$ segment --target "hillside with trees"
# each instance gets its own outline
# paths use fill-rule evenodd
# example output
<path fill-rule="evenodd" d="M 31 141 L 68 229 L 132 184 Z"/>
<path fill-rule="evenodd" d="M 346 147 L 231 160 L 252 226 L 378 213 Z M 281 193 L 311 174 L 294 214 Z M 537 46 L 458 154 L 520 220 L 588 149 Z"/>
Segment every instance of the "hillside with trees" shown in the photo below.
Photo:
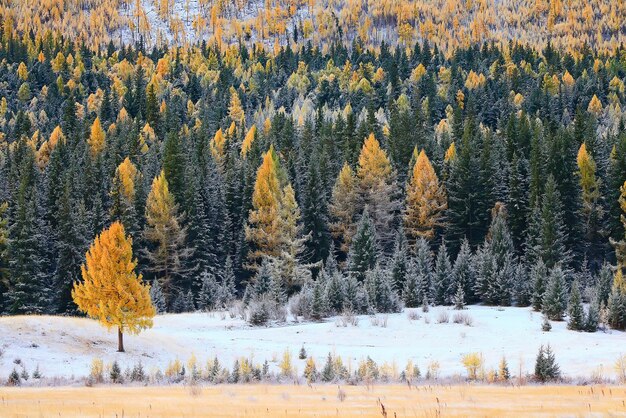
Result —
<path fill-rule="evenodd" d="M 626 59 L 623 3 L 610 1 L 480 2 L 346 2 L 324 9 L 325 2 L 268 2 L 251 15 L 254 3 L 193 1 L 195 36 L 158 42 L 141 10 L 148 7 L 175 25 L 170 11 L 180 10 L 182 2 L 115 1 L 9 2 L 0 6 L 2 29 L 0 57 L 0 312 L 7 314 L 79 314 L 72 291 L 88 280 L 89 248 L 113 223 L 124 242 L 127 269 L 119 272 L 141 295 L 141 312 L 155 315 L 144 302 L 147 283 L 156 313 L 224 309 L 241 300 L 253 325 L 280 319 L 288 302 L 293 313 L 313 321 L 341 313 L 397 312 L 404 307 L 481 304 L 500 306 L 530 306 L 556 321 L 567 318 L 573 330 L 595 331 L 599 325 L 626 328 L 626 283 L 622 275 L 626 256 L 626 158 L 625 101 Z M 135 34 L 132 40 L 112 35 L 126 28 Z M 97 317 L 90 307 L 79 311 Z"/>

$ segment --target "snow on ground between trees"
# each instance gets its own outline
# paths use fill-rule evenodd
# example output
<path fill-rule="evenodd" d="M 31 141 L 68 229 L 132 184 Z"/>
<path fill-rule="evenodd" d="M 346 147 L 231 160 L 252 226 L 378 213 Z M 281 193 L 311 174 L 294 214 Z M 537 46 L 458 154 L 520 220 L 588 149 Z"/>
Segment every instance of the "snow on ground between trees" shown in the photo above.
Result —
<path fill-rule="evenodd" d="M 300 374 L 304 368 L 305 360 L 296 360 L 301 346 L 321 364 L 329 352 L 340 355 L 346 365 L 357 366 L 358 361 L 369 356 L 379 364 L 395 362 L 400 371 L 410 359 L 424 371 L 431 361 L 440 363 L 440 376 L 466 375 L 460 360 L 463 354 L 478 352 L 484 355 L 486 368 L 495 368 L 505 354 L 512 374 L 525 373 L 532 373 L 539 345 L 551 344 L 564 376 L 590 376 L 600 370 L 605 377 L 614 377 L 614 361 L 626 351 L 626 333 L 617 331 L 589 333 L 566 330 L 566 322 L 552 322 L 552 332 L 541 332 L 542 315 L 527 308 L 471 306 L 465 311 L 455 311 L 448 307 L 434 307 L 424 314 L 421 309 L 409 310 L 397 314 L 377 315 L 381 319 L 387 317 L 387 326 L 376 325 L 369 316 L 358 316 L 358 326 L 341 326 L 338 316 L 322 322 L 288 323 L 269 327 L 251 327 L 240 319 L 231 319 L 227 312 L 169 314 L 155 317 L 153 328 L 138 335 L 128 335 L 126 342 L 127 353 L 116 353 L 116 330 L 107 331 L 97 321 L 81 318 L 45 316 L 24 316 L 0 317 L 0 348 L 3 353 L 0 357 L 0 375 L 8 375 L 12 369 L 14 360 L 19 358 L 30 372 L 38 365 L 45 377 L 80 377 L 88 375 L 92 358 L 101 358 L 106 364 L 118 360 L 123 370 L 140 360 L 148 372 L 155 367 L 166 369 L 168 362 L 178 358 L 185 363 L 193 353 L 201 364 L 217 356 L 222 364 L 228 367 L 239 357 L 253 358 L 254 363 L 262 363 L 266 358 L 274 368 L 285 350 L 289 350 Z M 470 326 L 452 323 L 452 317 L 458 312 L 471 316 L 474 323 Z M 439 313 L 444 310 L 449 312 L 450 323 L 438 323 Z M 421 318 L 417 320 L 409 319 L 408 311 L 415 311 Z"/>

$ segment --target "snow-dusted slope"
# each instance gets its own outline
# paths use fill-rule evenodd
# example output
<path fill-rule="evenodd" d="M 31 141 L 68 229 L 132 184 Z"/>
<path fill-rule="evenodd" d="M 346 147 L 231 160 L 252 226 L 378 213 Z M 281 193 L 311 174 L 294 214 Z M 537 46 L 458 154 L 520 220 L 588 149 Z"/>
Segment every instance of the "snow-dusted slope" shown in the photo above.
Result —
<path fill-rule="evenodd" d="M 116 332 L 109 333 L 95 321 L 76 318 L 41 316 L 0 317 L 0 346 L 4 352 L 0 359 L 0 375 L 9 374 L 15 358 L 19 358 L 31 372 L 38 363 L 45 376 L 82 376 L 87 374 L 92 358 L 99 357 L 107 363 L 117 359 L 124 368 L 140 359 L 148 371 L 154 366 L 164 369 L 168 362 L 177 358 L 185 362 L 193 353 L 201 364 L 217 355 L 222 363 L 229 366 L 236 357 L 253 356 L 255 363 L 280 358 L 287 348 L 295 359 L 302 346 L 322 364 L 328 352 L 335 352 L 354 367 L 362 358 L 369 356 L 379 363 L 395 361 L 400 370 L 410 358 L 424 371 L 432 360 L 440 363 L 440 374 L 445 376 L 463 372 L 460 357 L 467 352 L 483 352 L 487 368 L 496 367 L 502 355 L 506 355 L 511 370 L 516 375 L 520 369 L 532 373 L 536 353 L 541 344 L 551 344 L 564 374 L 571 376 L 589 376 L 602 365 L 604 376 L 614 376 L 613 365 L 619 355 L 626 352 L 626 333 L 618 332 L 581 333 L 567 330 L 565 323 L 553 323 L 552 332 L 541 332 L 542 316 L 526 308 L 471 307 L 463 312 L 472 317 L 473 326 L 450 323 L 437 324 L 440 310 L 449 310 L 450 320 L 456 311 L 437 306 L 425 314 L 416 309 L 422 318 L 410 321 L 407 313 L 388 315 L 387 327 L 375 326 L 369 316 L 361 316 L 357 326 L 340 327 L 335 319 L 320 323 L 294 323 L 266 328 L 254 328 L 237 319 L 230 319 L 227 313 L 204 313 L 157 316 L 153 328 L 137 336 L 125 336 L 126 353 L 116 353 Z M 304 368 L 304 361 L 294 360 L 300 373 Z"/>

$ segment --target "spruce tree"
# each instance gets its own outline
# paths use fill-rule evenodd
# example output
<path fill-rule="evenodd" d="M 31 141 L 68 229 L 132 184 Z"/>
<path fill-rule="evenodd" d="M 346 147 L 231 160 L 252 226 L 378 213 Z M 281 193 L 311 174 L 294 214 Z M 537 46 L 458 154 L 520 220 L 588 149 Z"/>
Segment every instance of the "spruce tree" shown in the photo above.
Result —
<path fill-rule="evenodd" d="M 160 286 L 157 280 L 153 280 L 150 289 L 150 298 L 155 309 L 157 314 L 162 314 L 166 312 L 166 301 Z"/>
<path fill-rule="evenodd" d="M 350 247 L 350 251 L 348 255 L 348 270 L 352 276 L 362 282 L 365 278 L 365 274 L 369 269 L 373 268 L 376 263 L 377 258 L 376 241 L 376 232 L 370 217 L 368 208 L 366 207 L 357 226 L 357 231 L 353 239 Z"/>
<path fill-rule="evenodd" d="M 555 356 L 550 346 L 545 347 L 542 345 L 539 350 L 536 360 L 535 367 L 535 379 L 542 383 L 543 383 L 560 379 L 560 369 L 556 361 Z"/>
<path fill-rule="evenodd" d="M 585 327 L 585 314 L 583 306 L 578 282 L 574 281 L 571 286 L 571 288 L 568 305 L 568 313 L 569 317 L 567 327 L 571 330 L 582 331 Z"/>
<path fill-rule="evenodd" d="M 550 320 L 561 321 L 565 312 L 567 305 L 567 293 L 564 273 L 560 266 L 556 265 L 550 272 L 542 302 L 542 310 Z"/>
<path fill-rule="evenodd" d="M 407 248 L 408 244 L 403 230 L 401 228 L 396 235 L 396 241 L 393 254 L 390 263 L 391 276 L 394 287 L 397 291 L 401 291 L 403 288 L 407 273 L 407 263 L 408 253 Z"/>
<path fill-rule="evenodd" d="M 216 305 L 218 301 L 219 295 L 219 289 L 218 284 L 214 275 L 206 271 L 205 271 L 200 274 L 200 279 L 201 285 L 200 290 L 197 297 L 197 305 L 200 310 L 209 311 L 213 309 Z"/>
<path fill-rule="evenodd" d="M 452 302 L 453 295 L 458 289 L 452 288 L 452 266 L 449 259 L 446 248 L 445 240 L 442 239 L 436 258 L 433 277 L 434 297 L 434 303 L 440 305 L 448 304 Z"/>
<path fill-rule="evenodd" d="M 416 244 L 416 251 L 414 259 L 415 260 L 417 275 L 417 289 L 420 301 L 427 299 L 429 303 L 433 300 L 433 296 L 432 263 L 432 254 L 428 242 L 424 239 L 419 239 Z"/>
<path fill-rule="evenodd" d="M 543 305 L 543 301 L 546 287 L 548 280 L 548 271 L 545 265 L 540 258 L 532 267 L 530 273 L 530 279 L 529 279 L 532 283 L 533 288 L 532 299 L 532 306 L 535 311 L 542 311 Z"/>

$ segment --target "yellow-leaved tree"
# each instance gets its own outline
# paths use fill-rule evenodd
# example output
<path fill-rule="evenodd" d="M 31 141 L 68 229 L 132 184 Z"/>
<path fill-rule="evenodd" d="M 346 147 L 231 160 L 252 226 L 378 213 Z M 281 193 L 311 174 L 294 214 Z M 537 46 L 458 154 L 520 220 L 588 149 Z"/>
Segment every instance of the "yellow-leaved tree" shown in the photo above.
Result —
<path fill-rule="evenodd" d="M 334 238 L 340 242 L 340 251 L 347 255 L 355 229 L 355 217 L 357 209 L 356 205 L 358 200 L 358 195 L 356 175 L 349 165 L 345 163 L 339 174 L 334 186 L 332 193 L 331 203 L 329 209 L 332 219 L 330 226 L 331 232 Z"/>
<path fill-rule="evenodd" d="M 415 147 L 414 152 L 415 163 L 407 186 L 406 197 L 406 210 L 404 218 L 405 228 L 407 234 L 413 243 L 420 238 L 432 239 L 435 234 L 435 229 L 440 226 L 443 214 L 447 207 L 447 201 L 444 189 L 440 183 L 432 165 L 424 151 L 417 152 Z"/>
<path fill-rule="evenodd" d="M 91 130 L 88 142 L 90 149 L 91 154 L 93 158 L 97 157 L 104 148 L 105 144 L 105 133 L 101 125 L 99 117 L 96 117 L 91 127 Z"/>
<path fill-rule="evenodd" d="M 264 256 L 278 256 L 280 252 L 281 238 L 280 212 L 282 186 L 280 181 L 283 176 L 277 155 L 272 145 L 269 150 L 263 155 L 262 163 L 257 171 L 256 179 L 252 199 L 253 208 L 249 214 L 248 224 L 245 229 L 246 239 L 255 245 L 248 257 L 255 267 Z"/>
<path fill-rule="evenodd" d="M 86 261 L 81 267 L 83 282 L 73 284 L 72 297 L 79 309 L 90 317 L 98 320 L 109 329 L 116 326 L 118 330 L 118 352 L 124 352 L 123 337 L 124 332 L 135 334 L 153 325 L 152 319 L 155 315 L 155 309 L 151 301 L 149 291 L 149 285 L 143 283 L 141 274 L 135 272 L 137 261 L 133 259 L 132 248 L 132 239 L 125 234 L 124 228 L 120 222 L 116 222 L 97 236 L 86 254 Z"/>

